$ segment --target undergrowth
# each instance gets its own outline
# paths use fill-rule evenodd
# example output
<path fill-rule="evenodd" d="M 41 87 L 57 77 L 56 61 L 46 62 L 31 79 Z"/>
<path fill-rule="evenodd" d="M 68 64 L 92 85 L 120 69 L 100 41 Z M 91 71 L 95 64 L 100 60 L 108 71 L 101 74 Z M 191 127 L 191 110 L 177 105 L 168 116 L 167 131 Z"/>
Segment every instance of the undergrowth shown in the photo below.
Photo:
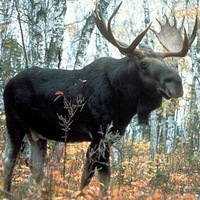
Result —
<path fill-rule="evenodd" d="M 111 181 L 107 199 L 115 200 L 126 199 L 192 199 L 197 199 L 200 195 L 200 164 L 198 160 L 194 160 L 189 150 L 189 145 L 185 144 L 185 146 L 177 148 L 172 154 L 168 155 L 165 154 L 160 151 L 156 155 L 153 161 L 150 160 L 149 151 L 150 146 L 149 142 L 144 141 L 138 142 L 127 141 L 125 142 L 121 141 L 117 146 L 120 150 L 120 159 L 117 161 L 112 152 L 111 157 L 111 166 L 112 168 Z M 27 162 L 26 156 L 21 153 L 14 171 L 12 187 L 12 199 L 20 199 L 27 200 L 31 199 L 46 200 L 64 200 L 73 199 L 88 200 L 99 199 L 99 185 L 96 174 L 89 185 L 81 194 L 79 188 L 85 154 L 89 143 L 85 143 L 67 144 L 66 151 L 64 145 L 53 142 L 49 142 L 45 171 L 45 177 L 41 186 L 38 186 L 32 178 Z M 0 178 L 0 188 L 3 187 L 2 161 L 0 161 L 0 171 L 2 175 Z M 2 156 L 3 144 L 3 134 L 1 134 L 0 153 Z M 4 190 L 1 190 L 0 199 L 3 199 Z M 63 155 L 67 156 L 65 159 Z"/>

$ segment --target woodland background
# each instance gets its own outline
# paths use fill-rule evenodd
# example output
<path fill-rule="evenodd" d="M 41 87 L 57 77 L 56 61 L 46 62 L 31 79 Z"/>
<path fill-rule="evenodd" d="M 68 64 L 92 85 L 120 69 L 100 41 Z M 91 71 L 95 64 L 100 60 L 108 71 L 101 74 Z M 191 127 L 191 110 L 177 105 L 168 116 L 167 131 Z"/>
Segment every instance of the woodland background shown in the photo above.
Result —
<path fill-rule="evenodd" d="M 112 169 L 112 179 L 108 199 L 197 199 L 200 195 L 200 137 L 199 133 L 200 115 L 200 77 L 199 73 L 200 51 L 200 34 L 198 30 L 197 36 L 186 58 L 166 59 L 167 62 L 177 68 L 183 80 L 184 96 L 177 100 L 164 100 L 162 106 L 152 113 L 149 126 L 138 126 L 137 121 L 137 116 L 133 118 L 131 123 L 127 128 L 127 132 L 120 142 L 114 144 L 111 157 Z M 122 57 L 118 50 L 106 41 L 96 28 L 92 15 L 96 2 L 95 0 L 10 0 L 1 0 L 0 5 L 0 124 L 0 156 L 4 146 L 5 118 L 2 97 L 4 87 L 8 80 L 17 73 L 26 68 L 37 66 L 45 68 L 80 69 L 101 56 L 108 56 L 118 58 Z M 65 147 L 49 142 L 49 155 L 47 159 L 46 176 L 43 188 L 38 189 L 33 180 L 29 178 L 30 172 L 26 164 L 27 160 L 26 155 L 22 153 L 18 161 L 14 176 L 12 199 L 75 199 L 79 191 L 79 186 L 83 161 L 87 143 L 67 145 L 65 158 L 61 155 Z M 114 34 L 120 41 L 124 41 L 128 44 L 146 27 L 153 21 L 152 27 L 159 31 L 159 25 L 155 18 L 165 23 L 165 14 L 169 17 L 172 24 L 174 14 L 180 25 L 182 20 L 185 16 L 185 27 L 189 35 L 193 28 L 195 17 L 200 11 L 199 0 L 124 0 L 122 5 L 112 24 Z M 110 16 L 114 9 L 120 2 L 120 0 L 98 0 L 101 6 L 106 19 Z M 149 45 L 155 50 L 164 51 L 153 33 L 149 30 L 142 42 Z M 95 177 L 93 182 L 85 192 L 85 196 L 79 199 L 98 199 L 98 183 Z M 3 174 L 0 178 L 0 188 L 2 188 Z M 2 164 L 0 160 L 0 172 L 2 172 Z"/>

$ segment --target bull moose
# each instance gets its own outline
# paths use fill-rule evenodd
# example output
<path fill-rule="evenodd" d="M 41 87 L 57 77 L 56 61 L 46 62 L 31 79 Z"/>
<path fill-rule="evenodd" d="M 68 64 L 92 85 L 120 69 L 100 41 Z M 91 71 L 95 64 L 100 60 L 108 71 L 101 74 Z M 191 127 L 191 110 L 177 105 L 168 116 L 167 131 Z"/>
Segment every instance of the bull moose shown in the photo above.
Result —
<path fill-rule="evenodd" d="M 150 113 L 161 105 L 163 96 L 166 99 L 182 97 L 183 93 L 182 81 L 177 71 L 166 64 L 163 59 L 167 57 L 184 57 L 187 53 L 196 36 L 197 26 L 197 18 L 191 35 L 189 39 L 182 23 L 181 29 L 177 27 L 176 20 L 174 17 L 174 25 L 171 25 L 167 17 L 165 25 L 158 21 L 161 27 L 160 33 L 151 29 L 155 34 L 167 51 L 163 52 L 154 52 L 151 48 L 146 45 L 138 45 L 150 28 L 151 24 L 140 34 L 136 38 L 129 46 L 115 39 L 111 29 L 111 22 L 122 4 L 120 3 L 109 18 L 107 26 L 102 16 L 101 6 L 97 5 L 93 13 L 96 24 L 101 34 L 121 52 L 126 57 L 119 59 L 105 57 L 96 60 L 82 69 L 78 70 L 44 69 L 37 67 L 32 67 L 21 72 L 14 77 L 7 83 L 4 93 L 4 99 L 7 130 L 5 148 L 3 156 L 4 172 L 4 189 L 10 192 L 12 175 L 16 160 L 22 144 L 23 139 L 26 135 L 30 141 L 31 147 L 30 168 L 37 183 L 41 183 L 43 175 L 47 144 L 47 139 L 65 142 L 79 142 L 86 141 L 91 142 L 86 154 L 86 159 L 81 182 L 81 189 L 88 185 L 96 170 L 101 184 L 100 188 L 102 195 L 105 195 L 109 185 L 110 175 L 110 165 L 109 161 L 110 147 L 115 140 L 111 137 L 106 140 L 107 128 L 111 123 L 110 132 L 113 136 L 117 135 L 122 136 L 127 126 L 134 115 L 138 114 L 138 122 L 148 124 L 148 118 Z M 64 108 L 63 103 L 65 98 L 75 106 L 77 103 L 77 98 L 81 96 L 84 105 L 79 108 L 74 115 L 69 129 L 65 132 L 59 122 L 58 115 L 68 116 L 69 112 Z M 56 91 L 60 91 L 60 97 L 56 98 Z"/>

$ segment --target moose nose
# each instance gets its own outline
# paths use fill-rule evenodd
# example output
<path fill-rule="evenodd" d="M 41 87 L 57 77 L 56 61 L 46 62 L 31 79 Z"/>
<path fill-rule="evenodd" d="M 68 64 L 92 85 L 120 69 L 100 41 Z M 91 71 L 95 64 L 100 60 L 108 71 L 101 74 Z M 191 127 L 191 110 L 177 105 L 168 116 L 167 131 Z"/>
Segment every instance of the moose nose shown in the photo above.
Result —
<path fill-rule="evenodd" d="M 184 96 L 183 95 L 183 91 L 182 82 L 181 80 L 177 81 L 172 80 L 170 81 L 166 81 L 165 84 L 165 91 L 168 96 L 168 97 L 172 98 L 176 98 Z"/>

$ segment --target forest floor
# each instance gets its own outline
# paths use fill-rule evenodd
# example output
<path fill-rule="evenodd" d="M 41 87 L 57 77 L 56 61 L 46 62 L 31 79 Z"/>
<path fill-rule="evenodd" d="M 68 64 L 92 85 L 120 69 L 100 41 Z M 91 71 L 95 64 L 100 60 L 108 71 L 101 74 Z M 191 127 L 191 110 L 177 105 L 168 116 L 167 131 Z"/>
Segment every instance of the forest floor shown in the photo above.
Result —
<path fill-rule="evenodd" d="M 102 199 L 116 200 L 143 199 L 152 200 L 165 199 L 176 200 L 180 199 L 191 200 L 200 199 L 200 162 L 193 159 L 187 145 L 181 148 L 177 148 L 176 151 L 169 155 L 166 155 L 161 152 L 155 155 L 154 161 L 150 161 L 149 156 L 149 142 L 143 141 L 138 143 L 132 142 L 125 142 L 121 147 L 122 151 L 121 153 L 123 160 L 117 165 L 113 158 L 113 154 L 111 157 L 112 175 L 110 186 L 108 193 L 108 197 Z M 48 146 L 48 150 L 46 162 L 45 177 L 42 186 L 38 187 L 31 177 L 30 169 L 27 165 L 27 158 L 22 152 L 17 161 L 13 176 L 12 190 L 8 199 L 15 199 L 30 200 L 34 199 L 41 200 L 69 200 L 73 199 L 84 200 L 94 200 L 99 199 L 99 185 L 96 174 L 90 184 L 84 191 L 82 196 L 79 196 L 80 192 L 79 188 L 81 175 L 83 167 L 83 162 L 88 143 L 70 144 L 67 145 L 65 159 L 62 153 L 64 147 L 56 145 L 50 142 Z M 3 190 L 3 170 L 2 161 L 0 158 L 0 199 L 7 199 L 2 197 L 5 194 Z M 1 158 L 4 144 L 3 134 L 0 134 L 0 156 Z"/>

